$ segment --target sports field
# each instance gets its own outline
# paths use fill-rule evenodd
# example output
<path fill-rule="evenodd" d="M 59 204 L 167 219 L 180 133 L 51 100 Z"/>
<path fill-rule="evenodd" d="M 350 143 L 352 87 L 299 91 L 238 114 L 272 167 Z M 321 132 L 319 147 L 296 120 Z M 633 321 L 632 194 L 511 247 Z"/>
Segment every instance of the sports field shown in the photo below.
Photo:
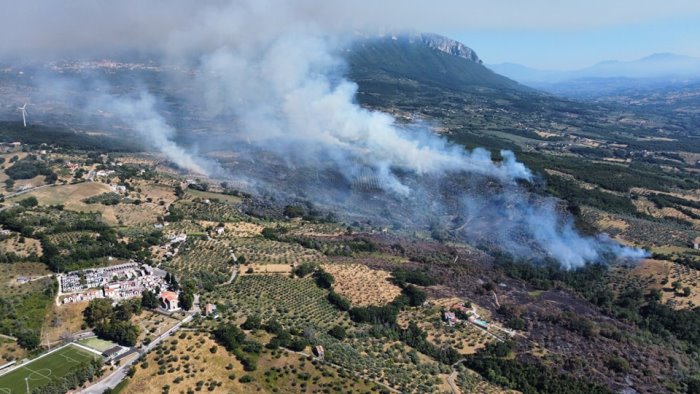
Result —
<path fill-rule="evenodd" d="M 62 378 L 77 366 L 87 364 L 95 358 L 100 356 L 78 347 L 74 345 L 69 345 L 47 355 L 38 358 L 17 368 L 10 372 L 0 376 L 0 394 L 11 394 L 26 393 L 28 384 L 30 392 L 37 388 L 50 384 Z"/>

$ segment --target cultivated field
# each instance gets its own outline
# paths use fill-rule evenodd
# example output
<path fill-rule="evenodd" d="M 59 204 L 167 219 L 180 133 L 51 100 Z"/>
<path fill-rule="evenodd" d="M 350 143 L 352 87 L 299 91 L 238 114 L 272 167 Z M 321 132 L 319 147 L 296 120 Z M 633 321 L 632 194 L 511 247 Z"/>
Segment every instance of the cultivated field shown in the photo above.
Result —
<path fill-rule="evenodd" d="M 140 329 L 140 333 L 138 341 L 140 344 L 146 337 L 154 338 L 176 325 L 179 321 L 178 319 L 166 316 L 155 312 L 147 311 L 143 311 L 140 315 L 136 315 L 132 318 L 132 322 L 138 325 Z"/>
<path fill-rule="evenodd" d="M 0 242 L 0 250 L 13 253 L 21 257 L 27 257 L 31 255 L 41 256 L 42 252 L 40 241 L 36 239 L 28 238 L 17 235 L 17 236 L 10 237 Z"/>
<path fill-rule="evenodd" d="M 100 356 L 73 345 L 69 345 L 47 355 L 38 358 L 17 368 L 10 372 L 0 376 L 0 392 L 8 394 L 21 393 L 27 392 L 27 385 L 31 391 L 43 386 L 51 384 L 63 378 L 64 376 L 73 371 L 76 366 L 87 363 Z"/>
<path fill-rule="evenodd" d="M 254 238 L 235 238 L 230 240 L 230 244 L 237 256 L 244 256 L 248 262 L 260 264 L 293 264 L 297 265 L 306 262 L 322 262 L 326 261 L 326 257 L 317 250 L 305 248 L 300 245 L 270 240 L 260 237 Z"/>
<path fill-rule="evenodd" d="M 97 182 L 83 182 L 83 183 L 64 185 L 60 185 L 48 187 L 27 193 L 14 198 L 14 200 L 20 200 L 30 196 L 35 196 L 41 205 L 64 205 L 65 209 L 80 211 L 95 211 L 94 206 L 83 203 L 83 199 L 111 191 L 108 185 Z"/>
<path fill-rule="evenodd" d="M 403 326 L 407 326 L 410 321 L 414 321 L 421 329 L 427 333 L 427 339 L 436 345 L 441 346 L 451 346 L 461 354 L 466 355 L 473 354 L 490 342 L 494 341 L 495 339 L 480 329 L 469 323 L 465 322 L 457 324 L 451 327 L 442 321 L 441 311 L 442 307 L 435 306 L 417 309 L 405 310 L 399 314 L 398 323 Z"/>
<path fill-rule="evenodd" d="M 359 381 L 331 367 L 315 361 L 309 361 L 306 357 L 281 350 L 271 351 L 264 348 L 258 360 L 257 369 L 251 372 L 245 372 L 236 358 L 214 342 L 207 333 L 189 332 L 167 341 L 147 356 L 143 362 L 138 363 L 136 375 L 129 381 L 122 393 L 163 393 L 167 385 L 170 393 L 189 392 L 255 393 L 341 392 L 346 393 L 356 393 L 377 392 L 376 386 Z"/>
<path fill-rule="evenodd" d="M 401 289 L 397 286 L 390 282 L 391 273 L 384 271 L 371 269 L 364 265 L 358 264 L 325 264 L 321 267 L 326 271 L 332 274 L 335 278 L 334 290 L 346 297 L 350 300 L 353 306 L 381 305 L 387 304 L 392 301 L 401 293 Z"/>
<path fill-rule="evenodd" d="M 311 278 L 295 279 L 280 275 L 260 275 L 245 275 L 237 279 L 234 284 L 220 287 L 214 293 L 212 302 L 231 306 L 236 319 L 242 319 L 246 316 L 256 315 L 264 316 L 266 320 L 275 318 L 288 327 L 311 327 L 328 329 L 335 324 L 349 324 L 349 320 L 346 314 L 340 312 L 326 300 L 327 292 L 319 288 Z"/>

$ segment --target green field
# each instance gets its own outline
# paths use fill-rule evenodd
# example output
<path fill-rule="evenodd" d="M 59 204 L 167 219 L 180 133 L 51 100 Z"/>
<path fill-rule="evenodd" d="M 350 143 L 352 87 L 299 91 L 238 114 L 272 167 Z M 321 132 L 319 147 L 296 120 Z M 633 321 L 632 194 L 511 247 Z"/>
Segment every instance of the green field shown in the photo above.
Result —
<path fill-rule="evenodd" d="M 118 345 L 113 342 L 104 340 L 97 338 L 89 338 L 78 341 L 80 344 L 98 351 L 103 352 Z"/>
<path fill-rule="evenodd" d="M 7 394 L 26 393 L 28 384 L 30 392 L 37 388 L 50 384 L 54 384 L 65 376 L 72 372 L 78 365 L 85 365 L 91 362 L 98 355 L 73 345 L 69 345 L 45 356 L 42 356 L 6 374 L 0 376 L 0 393 Z"/>

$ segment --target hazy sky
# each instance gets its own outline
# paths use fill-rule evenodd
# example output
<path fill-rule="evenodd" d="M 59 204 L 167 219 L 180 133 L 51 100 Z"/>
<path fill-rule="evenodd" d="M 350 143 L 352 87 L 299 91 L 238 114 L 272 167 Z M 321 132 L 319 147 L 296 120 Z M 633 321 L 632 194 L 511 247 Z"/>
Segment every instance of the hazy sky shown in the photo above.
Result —
<path fill-rule="evenodd" d="M 604 60 L 635 60 L 656 53 L 672 53 L 700 57 L 700 13 L 697 9 L 698 0 L 695 5 L 689 1 L 688 11 L 659 17 L 650 16 L 645 20 L 632 22 L 624 21 L 567 27 L 543 25 L 539 27 L 526 26 L 510 28 L 504 27 L 444 30 L 443 33 L 458 39 L 474 49 L 486 64 L 496 64 L 506 62 L 517 63 L 541 69 L 563 70 L 583 68 Z M 658 1 L 659 8 L 663 8 L 663 1 Z M 596 20 L 593 15 L 590 20 Z"/>
<path fill-rule="evenodd" d="M 242 0 L 129 0 L 107 1 L 85 0 L 38 0 L 20 1 L 0 0 L 0 57 L 13 56 L 24 58 L 32 56 L 54 57 L 63 55 L 113 51 L 123 49 L 150 50 L 188 40 L 177 31 L 190 29 L 198 14 L 218 14 L 221 8 L 233 4 L 233 8 L 266 8 L 273 11 L 256 22 L 259 27 L 274 22 L 274 10 L 285 8 L 293 14 L 293 20 L 331 33 L 368 32 L 404 30 L 438 32 L 458 39 L 476 50 L 486 63 L 516 62 L 540 68 L 566 69 L 584 67 L 602 60 L 615 59 L 633 59 L 659 52 L 669 52 L 700 56 L 700 0 L 352 0 L 258 0 L 252 5 Z M 232 21 L 220 21 L 224 26 Z"/>

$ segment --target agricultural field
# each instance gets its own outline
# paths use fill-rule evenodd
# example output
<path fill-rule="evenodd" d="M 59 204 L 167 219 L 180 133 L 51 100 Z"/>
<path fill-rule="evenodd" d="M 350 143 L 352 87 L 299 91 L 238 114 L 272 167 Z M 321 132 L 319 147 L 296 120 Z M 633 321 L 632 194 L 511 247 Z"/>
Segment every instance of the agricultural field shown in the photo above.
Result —
<path fill-rule="evenodd" d="M 240 222 L 229 222 L 223 223 L 225 230 L 223 236 L 217 236 L 217 238 L 247 238 L 260 236 L 264 226 L 254 222 L 238 221 Z M 204 228 L 215 228 L 218 223 L 210 221 L 199 221 L 198 223 Z"/>
<path fill-rule="evenodd" d="M 230 319 L 243 321 L 245 317 L 254 315 L 263 316 L 267 319 L 276 319 L 285 326 L 303 328 L 308 326 L 326 330 L 336 324 L 347 325 L 351 324 L 346 314 L 340 312 L 326 300 L 327 291 L 319 288 L 311 278 L 292 278 L 280 275 L 270 275 L 256 274 L 239 277 L 233 284 L 219 287 L 212 294 L 207 296 L 207 302 L 217 303 L 225 306 L 232 313 L 224 316 Z"/>
<path fill-rule="evenodd" d="M 427 340 L 436 345 L 453 347 L 462 355 L 474 354 L 474 353 L 496 339 L 482 330 L 467 322 L 461 322 L 452 326 L 448 326 L 442 319 L 441 312 L 444 307 L 436 306 L 431 306 L 422 308 L 402 311 L 399 315 L 398 322 L 400 326 L 407 326 L 410 321 L 415 321 L 420 329 L 427 333 Z"/>
<path fill-rule="evenodd" d="M 455 380 L 457 387 L 465 393 L 494 394 L 504 394 L 508 393 L 515 394 L 519 392 L 512 390 L 507 390 L 487 381 L 477 373 L 468 369 L 467 369 L 460 365 L 458 373 Z"/>
<path fill-rule="evenodd" d="M 180 213 L 186 217 L 198 220 L 221 222 L 235 222 L 243 220 L 245 217 L 239 212 L 239 208 L 234 204 L 215 199 L 211 199 L 208 203 L 203 199 L 198 197 L 193 199 L 182 199 L 177 201 L 172 205 L 178 213 Z"/>
<path fill-rule="evenodd" d="M 197 239 L 190 237 L 180 247 L 180 252 L 170 261 L 165 262 L 162 266 L 184 275 L 205 275 L 210 278 L 214 278 L 215 282 L 222 283 L 229 279 L 231 272 L 232 252 L 227 242 L 223 242 L 219 240 L 207 239 Z"/>
<path fill-rule="evenodd" d="M 144 342 L 148 338 L 154 338 L 163 333 L 177 324 L 179 320 L 173 317 L 166 316 L 155 312 L 144 310 L 141 314 L 132 316 L 132 323 L 136 324 L 140 329 L 139 337 L 137 342 L 140 343 Z"/>
<path fill-rule="evenodd" d="M 236 256 L 244 256 L 247 262 L 262 264 L 291 264 L 298 265 L 306 262 L 321 263 L 327 260 L 326 256 L 314 249 L 309 249 L 295 243 L 288 243 L 271 240 L 260 237 L 254 238 L 234 238 L 230 239 L 230 244 L 233 249 Z"/>
<path fill-rule="evenodd" d="M 84 211 L 90 211 L 95 210 L 93 205 L 86 204 L 81 200 L 111 191 L 108 185 L 97 182 L 82 182 L 82 183 L 63 185 L 58 185 L 44 188 L 15 197 L 9 201 L 17 201 L 32 196 L 36 197 L 40 205 L 63 205 L 67 210 Z"/>
<path fill-rule="evenodd" d="M 73 345 L 68 345 L 49 354 L 40 357 L 20 366 L 12 371 L 0 376 L 0 392 L 9 393 L 23 393 L 27 391 L 27 385 L 30 391 L 48 385 L 63 384 L 63 378 L 73 373 L 77 368 L 87 366 L 96 360 L 101 360 L 101 356 Z"/>
<path fill-rule="evenodd" d="M 281 350 L 273 350 L 263 349 L 259 357 L 256 370 L 246 372 L 238 360 L 215 342 L 206 333 L 194 332 L 184 332 L 177 337 L 169 340 L 147 355 L 145 359 L 136 364 L 136 375 L 128 381 L 121 393 L 162 393 L 167 385 L 170 392 L 204 391 L 246 393 L 279 393 L 322 392 L 326 390 L 333 392 L 356 393 L 377 392 L 377 385 L 359 380 L 333 367 L 301 355 Z"/>
<path fill-rule="evenodd" d="M 376 338 L 371 336 L 361 335 L 341 341 L 323 333 L 316 333 L 315 342 L 321 344 L 324 348 L 326 361 L 340 366 L 364 379 L 381 382 L 401 392 L 410 393 L 441 393 L 446 391 L 445 378 L 451 371 L 450 367 L 438 363 L 427 357 L 421 355 L 414 350 L 400 342 L 389 341 L 385 338 Z"/>
<path fill-rule="evenodd" d="M 391 282 L 391 273 L 381 270 L 373 270 L 362 264 L 325 264 L 321 267 L 335 277 L 334 290 L 349 299 L 353 306 L 382 305 L 387 304 L 392 301 L 401 293 L 401 289 Z"/>

